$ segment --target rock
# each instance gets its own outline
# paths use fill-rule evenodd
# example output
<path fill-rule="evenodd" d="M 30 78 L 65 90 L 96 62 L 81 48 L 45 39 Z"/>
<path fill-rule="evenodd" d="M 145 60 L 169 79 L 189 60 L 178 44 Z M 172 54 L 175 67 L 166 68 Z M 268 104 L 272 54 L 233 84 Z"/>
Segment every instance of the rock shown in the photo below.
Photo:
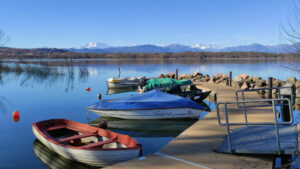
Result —
<path fill-rule="evenodd" d="M 178 79 L 180 80 L 185 79 L 192 79 L 191 75 L 187 74 L 183 74 L 179 75 Z"/>
<path fill-rule="evenodd" d="M 300 88 L 300 80 L 297 80 L 296 84 L 295 82 L 295 87 L 298 88 Z"/>
<path fill-rule="evenodd" d="M 243 83 L 243 81 L 244 81 L 242 77 L 238 76 L 235 76 L 232 81 L 236 82 Z"/>
<path fill-rule="evenodd" d="M 226 86 L 227 82 L 227 79 L 226 79 L 220 78 L 222 79 L 218 79 L 214 82 L 217 84 L 221 84 L 220 83 L 224 84 L 224 82 Z"/>
<path fill-rule="evenodd" d="M 255 86 L 257 86 L 259 88 L 267 86 L 267 85 L 266 81 L 261 79 L 262 80 L 259 80 L 255 82 Z"/>
<path fill-rule="evenodd" d="M 255 88 L 255 84 L 253 83 L 251 83 L 250 86 L 251 89 L 254 89 Z"/>
<path fill-rule="evenodd" d="M 167 76 L 165 77 L 175 79 L 175 73 L 171 72 L 165 75 Z"/>
<path fill-rule="evenodd" d="M 272 94 L 274 94 L 278 93 L 278 89 L 272 89 Z"/>
<path fill-rule="evenodd" d="M 167 77 L 163 74 L 161 74 L 157 77 L 160 78 L 165 78 Z"/>
<path fill-rule="evenodd" d="M 224 79 L 220 82 L 218 83 L 221 85 L 227 86 L 227 79 Z"/>
<path fill-rule="evenodd" d="M 220 73 L 216 73 L 216 78 L 219 79 L 223 77 L 223 74 Z"/>
<path fill-rule="evenodd" d="M 255 76 L 250 76 L 249 79 L 251 79 L 253 83 L 254 83 L 262 79 L 261 77 Z"/>
<path fill-rule="evenodd" d="M 228 79 L 228 78 L 227 74 L 222 74 L 222 79 Z"/>
<path fill-rule="evenodd" d="M 241 87 L 241 89 L 245 90 L 248 89 L 249 89 L 248 83 L 245 81 Z"/>
<path fill-rule="evenodd" d="M 300 105 L 300 98 L 296 98 L 295 100 L 295 104 L 298 105 Z"/>
<path fill-rule="evenodd" d="M 275 87 L 280 87 L 281 85 L 281 81 L 277 79 L 272 81 L 272 86 Z"/>
<path fill-rule="evenodd" d="M 297 79 L 294 77 L 290 77 L 286 79 L 286 83 L 288 83 L 294 85 L 296 84 Z"/>
<path fill-rule="evenodd" d="M 297 98 L 300 98 L 300 80 L 298 80 L 295 85 L 296 90 L 295 88 L 296 91 L 295 92 Z"/>
<path fill-rule="evenodd" d="M 208 82 L 210 79 L 210 77 L 204 77 L 203 79 L 206 81 L 204 82 Z"/>
<path fill-rule="evenodd" d="M 209 80 L 210 83 L 215 83 L 216 79 L 216 77 L 215 76 L 211 76 Z"/>
<path fill-rule="evenodd" d="M 232 81 L 233 88 L 234 87 L 238 87 L 239 88 L 243 85 L 244 81 L 240 76 L 235 76 Z"/>
<path fill-rule="evenodd" d="M 280 89 L 280 94 L 283 95 L 291 95 L 291 94 L 295 95 L 295 89 L 294 85 L 293 85 L 289 83 L 286 84 L 281 87 L 289 87 L 291 88 L 286 88 Z"/>
<path fill-rule="evenodd" d="M 204 75 L 199 72 L 195 72 L 192 74 L 192 78 L 198 77 L 198 76 L 202 77 Z"/>
<path fill-rule="evenodd" d="M 250 75 L 244 73 L 239 75 L 243 80 L 246 80 L 249 76 Z"/>

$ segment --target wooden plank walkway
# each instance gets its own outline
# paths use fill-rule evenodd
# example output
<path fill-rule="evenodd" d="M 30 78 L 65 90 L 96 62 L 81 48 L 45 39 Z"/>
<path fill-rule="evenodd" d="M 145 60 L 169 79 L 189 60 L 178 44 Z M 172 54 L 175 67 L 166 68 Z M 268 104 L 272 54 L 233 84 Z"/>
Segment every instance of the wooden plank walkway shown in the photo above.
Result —
<path fill-rule="evenodd" d="M 190 168 L 235 168 L 239 169 L 244 168 L 272 168 L 272 156 L 256 156 L 236 155 L 232 155 L 220 153 L 217 153 L 216 150 L 222 143 L 226 135 L 226 126 L 220 126 L 217 121 L 217 114 L 216 110 L 214 110 L 209 113 L 202 119 L 198 121 L 182 133 L 158 152 L 154 154 L 146 156 L 146 159 L 142 160 L 135 159 L 107 167 L 109 169 L 119 169 L 123 168 L 130 169 L 137 168 L 150 169 L 161 168 L 165 169 Z M 213 90 L 217 95 L 218 102 L 235 101 L 235 92 L 237 89 L 231 87 L 206 83 L 200 85 L 199 87 Z M 249 114 L 248 119 L 249 122 L 273 122 L 274 117 L 270 108 L 260 108 L 248 111 Z M 232 114 L 230 116 L 230 122 L 240 122 L 244 117 L 243 113 L 233 107 L 229 107 Z M 246 98 L 249 99 L 260 99 L 259 95 L 255 93 L 247 93 Z"/>

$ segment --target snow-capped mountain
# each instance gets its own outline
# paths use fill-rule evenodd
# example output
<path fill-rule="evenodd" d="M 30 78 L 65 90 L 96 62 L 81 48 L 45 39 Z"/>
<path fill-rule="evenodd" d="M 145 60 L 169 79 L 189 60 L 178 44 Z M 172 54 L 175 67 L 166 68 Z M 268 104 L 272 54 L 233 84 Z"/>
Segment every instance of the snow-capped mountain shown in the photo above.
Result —
<path fill-rule="evenodd" d="M 204 50 L 207 49 L 220 49 L 220 47 L 218 45 L 214 44 L 209 44 L 205 45 L 201 44 L 195 44 L 190 46 L 192 47 L 190 48 L 196 48 Z"/>
<path fill-rule="evenodd" d="M 106 44 L 102 42 L 91 42 L 86 44 L 85 44 L 82 46 L 76 49 L 86 49 L 84 48 L 89 49 L 103 49 L 111 47 Z"/>
<path fill-rule="evenodd" d="M 79 48 L 72 48 L 67 50 L 76 52 L 99 53 L 119 53 L 117 52 L 126 53 L 140 53 L 138 52 L 145 53 L 162 53 L 169 52 L 173 53 L 190 52 L 199 52 L 203 51 L 214 52 L 256 52 L 279 53 L 286 53 L 291 52 L 291 46 L 285 45 L 269 45 L 253 44 L 240 46 L 221 48 L 214 44 L 209 44 L 205 45 L 201 44 L 196 44 L 188 46 L 188 45 L 175 44 L 167 45 L 155 45 L 149 44 L 143 45 L 121 46 L 111 47 L 104 43 L 100 42 L 91 42 Z"/>

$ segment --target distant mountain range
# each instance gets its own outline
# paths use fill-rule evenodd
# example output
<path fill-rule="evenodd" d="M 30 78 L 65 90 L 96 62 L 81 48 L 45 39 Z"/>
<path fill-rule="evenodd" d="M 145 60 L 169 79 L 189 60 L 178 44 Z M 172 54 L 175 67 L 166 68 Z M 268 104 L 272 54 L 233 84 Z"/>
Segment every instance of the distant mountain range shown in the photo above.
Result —
<path fill-rule="evenodd" d="M 287 53 L 292 52 L 292 47 L 288 45 L 264 45 L 256 43 L 255 44 L 239 46 L 222 48 L 216 45 L 212 44 L 205 45 L 199 44 L 189 46 L 185 45 L 177 44 L 165 45 L 167 46 L 161 45 L 155 45 L 149 44 L 143 45 L 125 46 L 113 47 L 101 42 L 92 42 L 77 48 L 73 48 L 65 49 L 70 51 L 83 53 L 164 53 L 168 52 L 172 53 L 189 52 L 201 52 L 205 51 L 212 52 L 255 52 L 278 53 Z"/>

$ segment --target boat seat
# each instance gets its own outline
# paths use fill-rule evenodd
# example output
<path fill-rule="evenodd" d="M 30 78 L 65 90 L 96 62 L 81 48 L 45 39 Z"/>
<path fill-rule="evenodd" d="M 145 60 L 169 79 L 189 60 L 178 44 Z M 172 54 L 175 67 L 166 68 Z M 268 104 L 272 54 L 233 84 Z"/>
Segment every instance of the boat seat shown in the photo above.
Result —
<path fill-rule="evenodd" d="M 80 147 L 85 148 L 91 148 L 99 146 L 106 144 L 112 143 L 117 141 L 113 140 L 109 139 L 109 140 L 97 142 L 89 144 L 82 146 Z"/>
<path fill-rule="evenodd" d="M 66 125 L 56 125 L 58 126 L 54 126 L 48 127 L 45 129 L 48 131 L 52 131 L 61 129 L 66 128 Z"/>
<path fill-rule="evenodd" d="M 98 134 L 96 133 L 85 133 L 87 134 L 76 135 L 64 138 L 59 139 L 58 142 L 60 142 L 60 143 L 69 141 L 78 139 L 92 136 L 96 136 Z"/>

